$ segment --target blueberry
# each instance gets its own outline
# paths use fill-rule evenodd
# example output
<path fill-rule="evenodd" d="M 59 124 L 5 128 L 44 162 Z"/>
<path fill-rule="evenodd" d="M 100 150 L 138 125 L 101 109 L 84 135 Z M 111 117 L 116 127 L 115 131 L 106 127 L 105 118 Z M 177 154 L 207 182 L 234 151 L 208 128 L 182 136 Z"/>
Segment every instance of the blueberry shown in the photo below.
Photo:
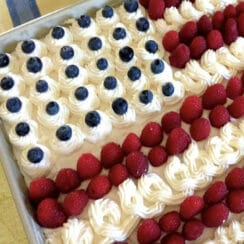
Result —
<path fill-rule="evenodd" d="M 56 115 L 59 111 L 59 104 L 57 102 L 53 101 L 49 102 L 46 106 L 46 110 L 47 114 L 52 115 Z"/>
<path fill-rule="evenodd" d="M 65 32 L 63 28 L 59 26 L 57 26 L 53 28 L 52 33 L 52 37 L 55 39 L 60 39 L 64 37 Z"/>
<path fill-rule="evenodd" d="M 48 83 L 44 80 L 38 80 L 36 83 L 36 91 L 40 93 L 43 93 L 47 91 L 48 89 Z"/>
<path fill-rule="evenodd" d="M 85 123 L 90 127 L 94 127 L 98 126 L 101 120 L 101 118 L 98 112 L 96 111 L 91 111 L 87 113 L 85 117 Z"/>
<path fill-rule="evenodd" d="M 163 72 L 164 68 L 164 64 L 162 60 L 160 59 L 155 59 L 151 64 L 151 70 L 154 74 L 158 74 Z"/>
<path fill-rule="evenodd" d="M 106 89 L 111 90 L 115 89 L 117 85 L 117 81 L 116 78 L 112 76 L 107 76 L 109 77 L 106 77 L 103 84 Z"/>
<path fill-rule="evenodd" d="M 25 122 L 21 122 L 17 124 L 15 128 L 15 131 L 18 136 L 25 136 L 29 133 L 30 129 L 29 125 L 27 125 L 29 124 Z"/>
<path fill-rule="evenodd" d="M 139 79 L 140 79 L 141 75 L 141 71 L 138 67 L 134 66 L 132 66 L 129 70 L 127 74 L 129 78 L 131 81 L 135 81 Z"/>
<path fill-rule="evenodd" d="M 154 53 L 153 54 L 157 52 L 158 50 L 158 44 L 153 40 L 148 40 L 145 45 L 146 50 L 150 53 Z"/>
<path fill-rule="evenodd" d="M 91 22 L 91 18 L 89 16 L 85 15 L 81 15 L 79 19 L 77 21 L 80 27 L 84 28 L 88 28 L 90 26 Z"/>
<path fill-rule="evenodd" d="M 62 125 L 64 126 L 59 127 L 56 132 L 56 135 L 58 139 L 62 141 L 66 141 L 70 139 L 72 136 L 72 131 L 71 127 L 67 125 Z"/>
<path fill-rule="evenodd" d="M 118 27 L 114 29 L 113 34 L 113 38 L 116 40 L 120 40 L 125 38 L 126 37 L 126 33 L 125 29 L 121 27 Z"/>
<path fill-rule="evenodd" d="M 146 105 L 146 104 L 150 103 L 153 99 L 153 93 L 149 90 L 144 90 L 139 94 L 139 98 L 142 103 Z"/>
<path fill-rule="evenodd" d="M 95 51 L 100 50 L 102 47 L 102 42 L 100 38 L 98 37 L 94 37 L 90 39 L 88 43 L 88 48 L 89 46 L 90 50 Z"/>
<path fill-rule="evenodd" d="M 128 46 L 124 46 L 126 47 L 121 48 L 119 52 L 120 59 L 124 62 L 129 62 L 133 59 L 134 55 L 134 52 L 132 48 Z"/>
<path fill-rule="evenodd" d="M 68 78 L 74 78 L 78 77 L 79 73 L 79 68 L 75 65 L 68 65 L 65 70 L 65 73 Z"/>
<path fill-rule="evenodd" d="M 16 113 L 14 112 L 19 112 L 22 106 L 22 104 L 21 100 L 17 97 L 11 97 L 13 98 L 9 98 L 6 103 L 6 106 L 9 112 Z"/>
<path fill-rule="evenodd" d="M 115 99 L 112 104 L 112 108 L 115 113 L 119 115 L 122 115 L 126 113 L 128 109 L 128 104 L 126 100 L 124 98 L 120 97 L 120 98 Z"/>
<path fill-rule="evenodd" d="M 96 63 L 97 67 L 99 70 L 103 70 L 107 69 L 108 65 L 108 61 L 104 58 L 99 58 L 101 59 L 98 59 Z"/>
<path fill-rule="evenodd" d="M 26 65 L 27 65 L 27 70 L 32 73 L 36 73 L 42 70 L 43 65 L 41 59 L 38 57 L 32 57 L 30 58 L 29 58 Z"/>
<path fill-rule="evenodd" d="M 124 5 L 125 10 L 130 13 L 136 12 L 138 8 L 138 4 L 137 0 L 125 0 Z"/>
<path fill-rule="evenodd" d="M 13 88 L 14 84 L 14 80 L 9 76 L 5 76 L 7 77 L 3 77 L 1 81 L 0 85 L 3 91 L 4 90 L 11 90 L 9 89 Z"/>
<path fill-rule="evenodd" d="M 33 147 L 35 148 L 32 148 L 28 151 L 27 156 L 28 160 L 32 163 L 37 164 L 35 163 L 40 163 L 44 156 L 44 153 L 42 149 L 38 147 Z"/>
<path fill-rule="evenodd" d="M 82 101 L 84 100 L 88 97 L 89 93 L 87 88 L 85 87 L 78 87 L 75 91 L 75 96 L 77 100 Z"/>
<path fill-rule="evenodd" d="M 144 17 L 140 17 L 136 22 L 136 26 L 138 30 L 142 32 L 146 32 L 149 28 L 150 25 L 148 19 Z"/>
<path fill-rule="evenodd" d="M 168 82 L 162 86 L 162 93 L 166 96 L 171 96 L 174 92 L 174 87 L 172 83 L 170 82 Z"/>
<path fill-rule="evenodd" d="M 33 40 L 26 40 L 22 43 L 21 47 L 22 51 L 27 54 L 28 54 L 32 53 L 35 49 L 35 44 Z"/>
<path fill-rule="evenodd" d="M 0 68 L 2 68 L 8 66 L 10 61 L 8 56 L 6 56 L 8 55 L 4 53 L 0 53 Z"/>
<path fill-rule="evenodd" d="M 68 60 L 72 58 L 73 58 L 74 54 L 74 51 L 72 47 L 70 46 L 63 46 L 60 50 L 60 55 L 63 60 Z"/>
<path fill-rule="evenodd" d="M 105 6 L 102 11 L 102 13 L 103 17 L 107 18 L 111 18 L 113 15 L 113 8 L 112 8 L 109 6 Z"/>

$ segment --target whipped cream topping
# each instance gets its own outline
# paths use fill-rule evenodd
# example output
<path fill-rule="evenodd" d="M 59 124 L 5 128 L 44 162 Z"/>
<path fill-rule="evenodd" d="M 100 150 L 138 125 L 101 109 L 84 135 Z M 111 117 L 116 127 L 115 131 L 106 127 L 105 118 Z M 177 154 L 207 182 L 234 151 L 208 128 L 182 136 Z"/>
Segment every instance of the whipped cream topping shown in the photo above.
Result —
<path fill-rule="evenodd" d="M 188 20 L 198 20 L 203 14 L 202 12 L 196 9 L 191 1 L 183 0 L 185 1 L 182 1 L 179 7 L 180 12 L 183 17 Z"/>
<path fill-rule="evenodd" d="M 187 19 L 182 16 L 178 9 L 178 8 L 175 7 L 165 8 L 164 18 L 167 23 L 166 25 L 170 25 L 175 26 L 174 29 L 177 30 L 179 26 L 183 25 L 186 21 L 187 23 Z"/>
<path fill-rule="evenodd" d="M 244 50 L 244 38 L 242 37 L 238 37 L 235 42 L 232 43 L 229 48 L 232 54 L 238 59 L 242 62 L 244 62 L 244 53 L 241 51 Z"/>
<path fill-rule="evenodd" d="M 197 9 L 201 11 L 205 14 L 213 14 L 215 10 L 215 7 L 212 2 L 214 1 L 211 0 L 195 0 L 195 5 Z"/>
<path fill-rule="evenodd" d="M 7 55 L 9 62 L 6 66 L 0 67 L 0 75 L 6 75 L 10 73 L 14 73 L 18 74 L 20 67 L 19 68 L 19 63 L 17 57 L 16 58 L 13 54 L 5 53 Z"/>

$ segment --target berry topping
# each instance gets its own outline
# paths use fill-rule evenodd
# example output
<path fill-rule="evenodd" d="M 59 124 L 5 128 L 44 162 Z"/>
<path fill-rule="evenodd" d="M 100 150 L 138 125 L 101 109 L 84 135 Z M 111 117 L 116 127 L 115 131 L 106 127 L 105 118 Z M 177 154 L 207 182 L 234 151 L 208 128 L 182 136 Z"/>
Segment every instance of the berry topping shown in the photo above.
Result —
<path fill-rule="evenodd" d="M 244 211 L 244 190 L 234 190 L 229 193 L 226 200 L 227 205 L 231 212 L 236 213 L 240 213 Z"/>
<path fill-rule="evenodd" d="M 88 28 L 89 27 L 91 23 L 91 19 L 90 16 L 85 15 L 81 15 L 79 19 L 77 21 L 80 27 L 84 28 Z"/>
<path fill-rule="evenodd" d="M 149 53 L 153 53 L 153 54 L 157 52 L 158 50 L 158 45 L 156 41 L 152 40 L 148 40 L 145 44 L 145 48 Z"/>
<path fill-rule="evenodd" d="M 143 220 L 142 220 L 139 226 L 137 233 L 137 239 L 140 244 L 147 244 L 156 242 L 160 237 L 161 233 L 161 231 L 157 223 L 154 219 L 145 219 Z"/>
<path fill-rule="evenodd" d="M 244 168 L 240 168 L 236 167 L 237 168 L 232 169 L 228 174 L 225 180 L 226 185 L 229 190 L 235 190 L 244 189 Z"/>
<path fill-rule="evenodd" d="M 113 185 L 117 186 L 127 179 L 128 177 L 128 173 L 127 169 L 124 165 L 120 164 L 118 164 L 114 165 L 109 171 L 109 173 L 108 177 L 110 181 Z"/>
<path fill-rule="evenodd" d="M 186 240 L 197 240 L 202 234 L 204 229 L 204 225 L 200 220 L 196 219 L 192 219 L 184 223 L 182 234 Z"/>
<path fill-rule="evenodd" d="M 103 58 L 101 58 L 97 60 L 96 65 L 99 70 L 103 70 L 107 69 L 108 65 L 108 63 L 107 59 Z"/>
<path fill-rule="evenodd" d="M 181 1 L 182 0 L 164 0 L 165 4 L 165 7 L 169 8 L 170 7 L 178 7 L 180 5 Z"/>
<path fill-rule="evenodd" d="M 161 240 L 161 244 L 185 244 L 185 240 L 182 235 L 176 232 L 175 232 L 164 236 Z"/>
<path fill-rule="evenodd" d="M 101 172 L 102 169 L 100 161 L 92 154 L 90 153 L 83 153 L 79 158 L 77 162 L 77 171 L 79 175 L 82 179 L 83 180 L 89 179 L 97 175 Z"/>
<path fill-rule="evenodd" d="M 223 33 L 223 37 L 226 44 L 229 45 L 237 39 L 239 34 L 238 33 L 238 29 L 236 20 L 233 18 L 228 18 L 225 23 L 224 26 Z"/>
<path fill-rule="evenodd" d="M 38 147 L 34 147 L 30 149 L 27 154 L 27 157 L 30 162 L 36 164 L 36 163 L 40 163 L 44 156 L 44 153 L 42 149 Z"/>
<path fill-rule="evenodd" d="M 226 91 L 227 97 L 229 97 L 231 99 L 235 99 L 237 97 L 242 95 L 243 93 L 243 86 L 242 81 L 237 77 L 235 76 L 230 79 L 229 80 L 226 87 Z"/>
<path fill-rule="evenodd" d="M 8 56 L 6 56 L 8 55 L 4 53 L 0 53 L 0 68 L 4 68 L 4 67 L 8 66 L 10 61 Z"/>
<path fill-rule="evenodd" d="M 162 231 L 166 232 L 167 233 L 176 232 L 179 227 L 181 223 L 181 221 L 179 213 L 175 211 L 173 211 L 165 214 L 161 217 L 159 221 L 159 225 Z"/>
<path fill-rule="evenodd" d="M 180 42 L 179 38 L 179 34 L 178 32 L 174 30 L 171 30 L 167 32 L 164 36 L 162 42 L 164 47 L 166 51 L 170 52 L 174 50 L 179 44 Z"/>
<path fill-rule="evenodd" d="M 132 60 L 134 56 L 134 52 L 132 48 L 128 46 L 126 46 L 124 47 L 119 50 L 119 54 L 120 58 L 123 62 L 127 62 L 127 63 L 131 61 Z"/>
<path fill-rule="evenodd" d="M 220 30 L 221 30 L 224 24 L 225 19 L 224 16 L 224 15 L 222 11 L 217 11 L 213 14 L 212 19 L 213 29 Z"/>
<path fill-rule="evenodd" d="M 63 46 L 60 50 L 60 55 L 63 60 L 68 60 L 72 58 L 73 58 L 74 54 L 74 49 L 70 46 Z"/>
<path fill-rule="evenodd" d="M 102 147 L 101 154 L 100 153 L 101 162 L 104 168 L 110 168 L 114 165 L 120 163 L 122 163 L 124 156 L 122 149 L 119 144 L 113 143 L 115 142 L 112 142 L 108 143 Z"/>
<path fill-rule="evenodd" d="M 59 109 L 59 104 L 57 102 L 53 101 L 49 102 L 46 106 L 46 110 L 47 114 L 52 115 L 56 115 L 59 111 L 60 107 Z"/>
<path fill-rule="evenodd" d="M 169 112 L 165 114 L 164 115 L 161 120 L 162 130 L 166 132 L 166 133 L 170 133 L 173 129 L 180 127 L 181 127 L 181 121 L 180 114 L 176 112 L 172 111 L 170 112 Z"/>
<path fill-rule="evenodd" d="M 242 96 L 235 98 L 233 102 L 227 107 L 229 108 L 227 108 L 230 114 L 233 118 L 239 118 L 243 116 L 244 114 L 244 97 Z"/>
<path fill-rule="evenodd" d="M 147 158 L 146 157 L 142 152 L 138 151 L 134 151 L 130 153 L 129 153 L 127 157 L 126 158 L 126 167 L 130 175 L 137 179 L 148 172 L 148 167 L 149 167 Z"/>
<path fill-rule="evenodd" d="M 17 97 L 11 97 L 13 98 L 9 98 L 6 102 L 6 107 L 8 111 L 12 113 L 16 113 L 20 111 L 22 106 L 22 104 L 21 100 Z"/>
<path fill-rule="evenodd" d="M 142 90 L 144 91 L 140 92 L 139 96 L 139 100 L 142 101 L 140 102 L 146 105 L 150 103 L 151 101 L 152 103 L 153 97 L 153 93 L 149 90 Z"/>
<path fill-rule="evenodd" d="M 95 51 L 99 50 L 101 49 L 103 45 L 102 40 L 98 37 L 94 37 L 90 39 L 88 43 L 88 46 L 90 50 Z"/>
<path fill-rule="evenodd" d="M 129 133 L 123 142 L 122 147 L 122 149 L 125 155 L 127 155 L 131 152 L 135 151 L 139 151 L 141 147 L 141 143 L 139 138 L 136 134 L 132 133 Z"/>
<path fill-rule="evenodd" d="M 203 54 L 207 49 L 207 44 L 205 38 L 201 36 L 196 36 L 192 41 L 189 47 L 190 49 L 190 54 L 191 58 L 199 60 Z"/>
<path fill-rule="evenodd" d="M 85 117 L 85 123 L 90 127 L 95 127 L 99 125 L 100 124 L 101 118 L 98 112 L 96 111 L 91 111 L 87 113 Z"/>
<path fill-rule="evenodd" d="M 56 176 L 55 181 L 55 183 L 60 192 L 65 193 L 67 193 L 73 190 L 78 187 L 81 183 L 81 180 L 78 174 L 74 169 L 68 168 L 64 168 L 60 170 Z"/>
<path fill-rule="evenodd" d="M 224 45 L 222 44 L 224 44 L 222 35 L 220 31 L 213 29 L 215 30 L 211 30 L 208 34 L 207 37 L 206 41 L 207 39 L 207 45 L 209 49 L 217 50 L 218 49 Z"/>
<path fill-rule="evenodd" d="M 235 18 L 236 16 L 236 9 L 234 5 L 230 4 L 226 6 L 223 12 L 224 16 L 226 19 L 231 18 Z"/>
<path fill-rule="evenodd" d="M 150 0 L 148 8 L 148 14 L 151 19 L 156 20 L 163 17 L 165 9 L 165 2 L 161 0 Z"/>
<path fill-rule="evenodd" d="M 160 146 L 156 146 L 152 148 L 149 152 L 148 157 L 149 162 L 150 160 L 151 165 L 153 165 L 155 167 L 161 166 L 163 164 L 167 161 L 167 153 L 164 147 Z"/>
<path fill-rule="evenodd" d="M 84 209 L 88 202 L 88 197 L 85 191 L 83 190 L 76 190 L 72 192 L 71 192 L 65 196 L 63 204 L 63 207 L 64 211 L 68 217 L 71 216 L 76 216 L 82 213 L 83 209 Z"/>
<path fill-rule="evenodd" d="M 63 28 L 59 26 L 57 26 L 53 28 L 52 33 L 51 33 L 53 38 L 56 39 L 60 39 L 64 37 L 65 32 Z"/>
<path fill-rule="evenodd" d="M 221 203 L 217 203 L 217 204 L 211 206 L 203 210 L 202 215 L 202 222 L 208 227 L 218 227 L 222 225 L 228 218 L 229 212 L 229 210 L 225 204 Z"/>
<path fill-rule="evenodd" d="M 163 72 L 165 67 L 164 66 L 164 62 L 160 59 L 154 59 L 156 60 L 152 61 L 151 66 L 151 71 L 155 74 L 159 74 Z"/>
<path fill-rule="evenodd" d="M 140 79 L 141 75 L 141 70 L 137 67 L 136 66 L 132 66 L 127 73 L 127 75 L 131 81 L 135 81 Z"/>
<path fill-rule="evenodd" d="M 76 99 L 80 101 L 83 101 L 88 97 L 89 93 L 88 89 L 85 87 L 82 86 L 77 88 L 76 89 L 74 94 Z"/>
<path fill-rule="evenodd" d="M 197 23 L 198 33 L 204 36 L 206 36 L 213 28 L 211 20 L 207 15 L 203 15 L 198 21 Z"/>
<path fill-rule="evenodd" d="M 244 2 L 239 2 L 236 6 L 236 13 L 238 17 L 242 12 L 243 14 L 244 11 Z"/>
<path fill-rule="evenodd" d="M 124 5 L 125 10 L 129 13 L 131 13 L 136 12 L 139 6 L 137 0 L 125 0 Z"/>
<path fill-rule="evenodd" d="M 6 90 L 5 91 L 12 89 L 10 88 L 13 88 L 14 84 L 14 80 L 9 76 L 5 76 L 7 77 L 3 77 L 1 80 L 0 85 L 2 89 L 2 90 Z"/>
<path fill-rule="evenodd" d="M 104 18 L 111 18 L 113 15 L 113 8 L 109 6 L 105 6 L 102 10 L 102 14 Z"/>
<path fill-rule="evenodd" d="M 101 198 L 107 194 L 110 190 L 112 186 L 109 180 L 106 176 L 99 175 L 91 179 L 89 183 L 86 191 L 89 198 L 97 200 L 95 199 L 97 199 Z"/>
<path fill-rule="evenodd" d="M 227 109 L 222 105 L 218 105 L 210 112 L 209 117 L 209 119 L 213 127 L 219 128 L 225 125 L 230 119 L 230 115 Z"/>
<path fill-rule="evenodd" d="M 114 29 L 113 34 L 113 38 L 116 40 L 120 40 L 125 38 L 126 36 L 126 31 L 125 29 L 121 27 L 118 27 Z"/>
<path fill-rule="evenodd" d="M 15 128 L 15 131 L 18 136 L 25 136 L 30 132 L 30 128 L 28 124 L 29 123 L 23 122 L 21 122 L 17 124 Z"/>
<path fill-rule="evenodd" d="M 150 26 L 148 19 L 144 17 L 140 17 L 136 22 L 137 31 L 138 30 L 142 32 L 144 32 L 148 31 L 148 30 Z"/>
<path fill-rule="evenodd" d="M 149 1 L 151 0 L 139 0 L 140 4 L 145 8 L 147 9 L 149 4 Z"/>
<path fill-rule="evenodd" d="M 104 81 L 103 85 L 105 86 L 103 87 L 109 90 L 112 90 L 116 88 L 117 86 L 117 79 L 113 76 L 107 76 Z"/>
<path fill-rule="evenodd" d="M 122 98 L 118 98 L 113 101 L 112 106 L 113 111 L 118 115 L 122 115 L 126 113 L 128 109 L 128 105 L 127 101 L 124 98 L 120 97 Z"/>
<path fill-rule="evenodd" d="M 60 227 L 66 222 L 67 218 L 65 214 L 62 209 L 61 205 L 58 203 L 56 199 L 51 198 L 47 198 L 45 199 L 39 203 L 37 210 L 37 220 L 40 225 L 47 228 L 55 228 Z"/>
<path fill-rule="evenodd" d="M 43 93 L 47 91 L 48 89 L 48 83 L 44 80 L 39 80 L 36 82 L 36 86 L 34 87 L 36 87 L 36 91 L 40 93 Z"/>
<path fill-rule="evenodd" d="M 35 44 L 33 40 L 26 40 L 22 42 L 21 47 L 22 51 L 27 54 L 28 54 L 32 53 L 35 49 Z"/>
<path fill-rule="evenodd" d="M 243 26 L 244 20 L 244 12 L 240 14 L 237 20 L 238 28 L 239 36 L 240 36 L 244 37 L 244 24 Z"/>
<path fill-rule="evenodd" d="M 179 33 L 179 35 L 180 41 L 187 44 L 190 43 L 197 34 L 198 31 L 197 24 L 195 21 L 189 21 L 185 23 L 182 27 Z"/>
<path fill-rule="evenodd" d="M 64 126 L 59 127 L 56 132 L 56 135 L 59 140 L 63 141 L 67 141 L 71 139 L 72 135 L 72 131 L 71 127 L 67 125 L 62 125 Z"/>
<path fill-rule="evenodd" d="M 190 131 L 191 137 L 196 141 L 200 141 L 206 139 L 210 134 L 211 128 L 209 120 L 204 118 L 199 118 L 195 120 L 194 120 L 192 124 L 191 123 Z"/>
<path fill-rule="evenodd" d="M 174 85 L 170 82 L 168 82 L 163 85 L 162 86 L 162 91 L 163 95 L 168 97 L 173 95 L 175 88 L 174 90 Z"/>
<path fill-rule="evenodd" d="M 38 57 L 33 57 L 29 58 L 26 64 L 27 70 L 32 73 L 36 73 L 41 71 L 43 66 L 41 59 Z"/>
<path fill-rule="evenodd" d="M 73 65 L 68 65 L 65 70 L 65 75 L 66 73 L 67 78 L 74 78 L 78 77 L 79 73 L 79 67 L 75 65 L 71 64 Z"/>
<path fill-rule="evenodd" d="M 186 64 L 190 59 L 190 50 L 188 46 L 184 44 L 179 44 L 172 52 L 169 57 L 170 64 L 174 67 L 179 68 L 184 68 Z"/>

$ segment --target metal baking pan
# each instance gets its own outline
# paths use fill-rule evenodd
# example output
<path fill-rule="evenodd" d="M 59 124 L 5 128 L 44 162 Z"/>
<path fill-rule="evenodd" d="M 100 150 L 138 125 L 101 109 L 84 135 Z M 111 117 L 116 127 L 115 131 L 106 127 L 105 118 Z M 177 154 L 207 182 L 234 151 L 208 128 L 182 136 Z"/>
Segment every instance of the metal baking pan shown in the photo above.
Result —
<path fill-rule="evenodd" d="M 98 9 L 107 4 L 112 5 L 113 6 L 122 2 L 121 0 L 87 0 L 62 9 L 52 13 L 33 20 L 15 28 L 0 35 L 0 52 L 9 52 L 13 51 L 17 43 L 17 42 L 31 38 L 41 38 L 47 33 L 50 28 L 58 24 L 62 24 L 66 20 L 71 17 L 76 18 L 83 14 L 91 14 Z M 27 188 L 25 184 L 23 176 L 21 174 L 12 154 L 11 147 L 7 140 L 2 126 L 0 121 L 0 159 L 9 184 L 10 188 L 27 236 L 29 243 L 34 244 L 40 244 L 44 243 L 44 237 L 41 228 L 35 221 L 33 212 L 27 196 Z"/>

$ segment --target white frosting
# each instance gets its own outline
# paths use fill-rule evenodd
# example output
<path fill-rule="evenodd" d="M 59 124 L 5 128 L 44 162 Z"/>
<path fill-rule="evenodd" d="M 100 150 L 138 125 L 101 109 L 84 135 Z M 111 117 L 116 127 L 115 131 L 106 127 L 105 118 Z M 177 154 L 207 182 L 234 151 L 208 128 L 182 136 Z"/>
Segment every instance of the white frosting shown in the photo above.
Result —
<path fill-rule="evenodd" d="M 226 6 L 230 4 L 234 4 L 234 5 L 239 1 L 235 0 L 225 0 L 221 1 L 217 0 L 211 0 L 212 2 L 215 6 L 215 11 L 219 10 L 223 10 Z"/>
<path fill-rule="evenodd" d="M 119 50 L 118 48 L 116 55 L 115 62 L 115 66 L 116 74 L 118 77 L 123 79 L 124 74 L 129 70 L 129 68 L 136 65 L 137 61 L 138 58 L 135 56 L 135 52 L 133 58 L 128 62 L 124 62 L 120 59 L 119 54 Z"/>
<path fill-rule="evenodd" d="M 5 75 L 11 73 L 9 72 L 16 73 L 16 75 L 19 71 L 19 67 L 20 69 L 18 59 L 13 55 L 8 53 L 4 53 L 8 56 L 9 60 L 9 64 L 8 65 L 4 67 L 0 67 L 0 75 Z"/>
<path fill-rule="evenodd" d="M 167 25 L 172 25 L 177 27 L 175 28 L 178 28 L 186 22 L 187 22 L 187 19 L 182 16 L 179 11 L 178 8 L 175 7 L 165 8 L 164 18 L 167 23 Z"/>
<path fill-rule="evenodd" d="M 235 42 L 232 43 L 229 48 L 232 54 L 238 59 L 243 62 L 244 62 L 244 53 L 241 51 L 244 50 L 244 38 L 242 37 L 238 37 Z"/>
<path fill-rule="evenodd" d="M 184 18 L 188 20 L 198 20 L 203 14 L 203 13 L 195 8 L 191 1 L 185 0 L 183 1 L 182 1 L 179 7 L 180 12 L 183 17 Z"/>
<path fill-rule="evenodd" d="M 215 8 L 212 2 L 212 0 L 195 0 L 195 5 L 197 9 L 205 14 L 213 14 L 215 12 Z"/>
<path fill-rule="evenodd" d="M 122 4 L 117 8 L 117 12 L 121 20 L 123 20 L 124 23 L 127 27 L 131 22 L 132 21 L 138 19 L 140 17 L 146 16 L 145 15 L 145 10 L 141 7 L 140 6 L 138 2 L 138 9 L 134 12 L 130 13 L 125 10 L 127 9 L 125 9 L 123 4 Z"/>
<path fill-rule="evenodd" d="M 168 31 L 173 30 L 177 30 L 179 29 L 178 26 L 172 25 L 174 24 L 168 25 L 167 22 L 164 20 L 166 19 L 161 18 L 154 21 L 154 23 L 156 31 L 156 33 L 160 33 L 160 38 L 162 38 Z M 165 12 L 166 14 L 166 10 L 167 10 L 166 8 Z"/>

